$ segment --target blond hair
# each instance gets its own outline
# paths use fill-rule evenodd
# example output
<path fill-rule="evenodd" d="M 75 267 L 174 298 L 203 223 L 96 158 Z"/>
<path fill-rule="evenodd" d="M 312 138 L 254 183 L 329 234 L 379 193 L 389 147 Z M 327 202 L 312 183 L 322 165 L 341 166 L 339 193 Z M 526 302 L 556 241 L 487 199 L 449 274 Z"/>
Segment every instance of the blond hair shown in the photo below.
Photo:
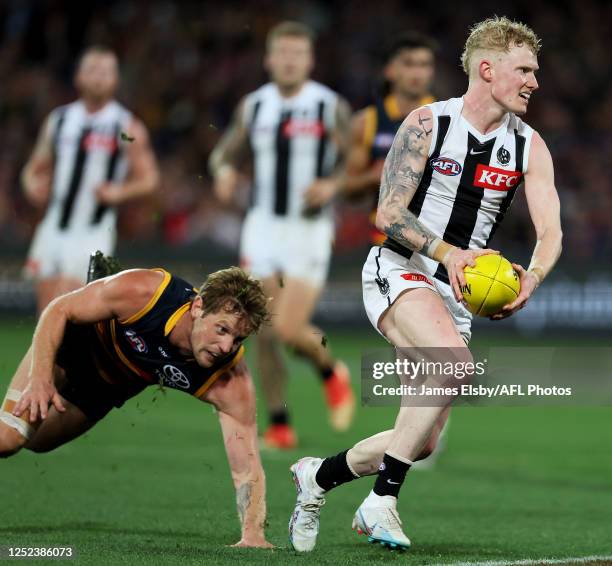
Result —
<path fill-rule="evenodd" d="M 109 56 L 114 57 L 118 64 L 118 57 L 116 53 L 111 48 L 104 45 L 91 45 L 86 48 L 80 55 L 78 61 L 78 66 L 80 66 L 85 58 L 91 55 L 98 55 Z"/>
<path fill-rule="evenodd" d="M 312 48 L 314 47 L 315 37 L 314 31 L 308 26 L 300 22 L 292 21 L 284 21 L 271 28 L 267 35 L 266 42 L 267 51 L 270 51 L 273 42 L 280 37 L 297 37 L 307 39 L 310 43 Z"/>
<path fill-rule="evenodd" d="M 463 69 L 469 77 L 473 54 L 479 50 L 489 50 L 507 53 L 514 46 L 520 47 L 525 46 L 537 55 L 541 47 L 541 41 L 530 27 L 525 24 L 511 20 L 506 17 L 495 16 L 478 23 L 473 26 L 466 41 L 461 59 Z"/>
<path fill-rule="evenodd" d="M 234 314 L 243 320 L 246 324 L 247 334 L 256 333 L 264 322 L 269 321 L 269 313 L 267 308 L 268 300 L 263 290 L 262 284 L 251 277 L 239 267 L 232 267 L 211 273 L 196 294 L 202 298 L 204 315 L 223 311 L 229 314 Z"/>

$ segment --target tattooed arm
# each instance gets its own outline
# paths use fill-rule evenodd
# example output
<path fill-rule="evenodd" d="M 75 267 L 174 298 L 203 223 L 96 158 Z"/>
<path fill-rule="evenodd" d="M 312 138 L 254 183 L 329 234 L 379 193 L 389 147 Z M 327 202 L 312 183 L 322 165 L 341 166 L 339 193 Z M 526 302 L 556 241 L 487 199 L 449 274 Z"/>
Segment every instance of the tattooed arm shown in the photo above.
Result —
<path fill-rule="evenodd" d="M 433 124 L 433 114 L 429 108 L 423 107 L 412 112 L 403 123 L 396 135 L 392 146 L 386 158 L 382 176 L 376 222 L 378 229 L 403 246 L 444 264 L 448 271 L 450 283 L 459 302 L 463 298 L 459 287 L 465 284 L 463 268 L 468 265 L 474 265 L 475 257 L 489 253 L 497 253 L 491 250 L 462 250 L 446 242 L 421 223 L 408 207 L 420 183 L 425 169 L 432 140 Z"/>
<path fill-rule="evenodd" d="M 246 155 L 248 148 L 248 132 L 244 125 L 243 119 L 244 107 L 244 98 L 236 108 L 230 124 L 210 155 L 209 162 L 209 169 L 214 179 L 214 190 L 217 197 L 223 204 L 229 204 L 232 200 L 238 185 L 239 175 L 237 168 L 242 158 Z"/>
<path fill-rule="evenodd" d="M 203 400 L 212 403 L 217 409 L 227 455 L 236 492 L 236 501 L 242 532 L 241 540 L 234 546 L 261 547 L 272 547 L 265 539 L 264 529 L 266 517 L 266 496 L 265 477 L 259 455 L 257 436 L 254 387 L 246 364 L 243 359 L 233 368 L 224 374 L 210 389 Z"/>
<path fill-rule="evenodd" d="M 316 179 L 308 188 L 304 194 L 305 204 L 307 209 L 316 210 L 330 202 L 339 192 L 345 181 L 347 156 L 349 151 L 351 134 L 351 110 L 350 106 L 346 100 L 340 97 L 336 109 L 336 115 L 335 128 L 331 135 L 331 137 L 337 148 L 338 156 L 335 168 L 331 175 L 325 178 Z"/>
<path fill-rule="evenodd" d="M 411 250 L 433 257 L 431 249 L 435 242 L 439 247 L 439 238 L 421 223 L 408 207 L 422 178 L 432 139 L 432 111 L 426 108 L 421 108 L 410 114 L 400 127 L 385 161 L 382 175 L 376 221 L 377 227 L 391 238 Z"/>

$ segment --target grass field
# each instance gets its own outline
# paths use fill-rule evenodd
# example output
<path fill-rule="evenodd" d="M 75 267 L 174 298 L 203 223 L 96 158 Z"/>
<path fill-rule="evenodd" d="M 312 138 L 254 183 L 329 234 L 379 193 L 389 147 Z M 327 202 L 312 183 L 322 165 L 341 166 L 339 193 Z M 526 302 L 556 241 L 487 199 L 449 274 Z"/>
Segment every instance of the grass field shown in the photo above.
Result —
<path fill-rule="evenodd" d="M 290 400 L 301 441 L 300 449 L 290 453 L 263 453 L 268 482 L 268 539 L 278 547 L 273 552 L 227 548 L 240 538 L 233 491 L 216 419 L 210 407 L 177 392 L 148 391 L 111 415 L 83 437 L 51 454 L 37 455 L 26 452 L 0 462 L 0 545 L 28 546 L 75 545 L 78 564 L 220 564 L 240 562 L 259 564 L 377 564 L 381 563 L 429 564 L 597 556 L 612 556 L 612 432 L 610 408 L 457 408 L 454 413 L 446 447 L 432 471 L 410 473 L 400 497 L 399 509 L 414 547 L 401 555 L 368 544 L 350 530 L 352 514 L 373 483 L 371 478 L 351 483 L 330 494 L 322 515 L 322 528 L 317 549 L 310 555 L 297 555 L 288 547 L 287 524 L 296 497 L 287 467 L 301 455 L 330 455 L 373 433 L 393 426 L 394 409 L 361 408 L 354 428 L 347 434 L 335 434 L 327 427 L 320 388 L 305 364 L 292 360 Z M 0 382 L 3 392 L 31 334 L 31 323 L 7 321 L 0 325 Z M 381 345 L 381 341 L 366 329 L 356 334 L 331 333 L 330 344 L 358 376 L 360 350 Z"/>

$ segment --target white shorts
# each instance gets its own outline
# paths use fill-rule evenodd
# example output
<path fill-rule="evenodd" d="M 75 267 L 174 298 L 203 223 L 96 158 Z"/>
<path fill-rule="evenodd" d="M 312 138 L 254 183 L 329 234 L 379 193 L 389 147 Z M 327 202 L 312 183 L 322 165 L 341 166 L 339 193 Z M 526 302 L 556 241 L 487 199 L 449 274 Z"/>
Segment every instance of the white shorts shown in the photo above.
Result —
<path fill-rule="evenodd" d="M 328 217 L 313 219 L 280 217 L 252 210 L 247 215 L 242 228 L 240 247 L 240 258 L 241 266 L 260 279 L 279 274 L 308 282 L 317 287 L 322 287 L 327 277 L 334 236 L 334 222 Z"/>
<path fill-rule="evenodd" d="M 377 331 L 382 334 L 377 326 L 382 316 L 402 293 L 407 289 L 426 288 L 433 290 L 442 298 L 461 336 L 467 344 L 471 336 L 471 327 L 472 315 L 463 304 L 457 302 L 450 285 L 439 280 L 417 268 L 410 260 L 391 250 L 380 246 L 376 246 L 371 249 L 362 271 L 363 299 L 366 312 L 370 321 Z"/>
<path fill-rule="evenodd" d="M 100 250 L 106 255 L 114 253 L 116 238 L 115 230 L 103 227 L 85 232 L 65 231 L 58 230 L 57 227 L 42 223 L 37 227 L 24 268 L 24 275 L 29 278 L 37 280 L 60 276 L 64 276 L 76 279 L 84 283 L 86 282 L 89 257 L 91 253 Z"/>

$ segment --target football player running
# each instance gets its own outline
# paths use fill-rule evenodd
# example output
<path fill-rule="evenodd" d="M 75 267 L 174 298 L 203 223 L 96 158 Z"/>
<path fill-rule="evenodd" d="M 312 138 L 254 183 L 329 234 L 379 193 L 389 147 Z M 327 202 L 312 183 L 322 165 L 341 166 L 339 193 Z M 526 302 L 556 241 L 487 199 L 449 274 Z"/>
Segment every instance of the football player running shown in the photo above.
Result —
<path fill-rule="evenodd" d="M 308 197 L 314 190 L 332 191 L 344 176 L 344 157 L 350 134 L 350 108 L 345 100 L 329 88 L 309 78 L 314 65 L 314 35 L 311 29 L 298 22 L 281 22 L 268 33 L 265 63 L 271 81 L 245 97 L 238 106 L 231 124 L 211 154 L 210 164 L 216 195 L 222 203 L 230 203 L 237 189 L 241 162 L 244 155 L 252 154 L 253 182 L 250 206 L 242 228 L 240 251 L 240 264 L 262 282 L 267 295 L 271 297 L 272 324 L 258 335 L 258 363 L 263 395 L 268 409 L 270 423 L 262 438 L 267 448 L 292 449 L 297 445 L 297 435 L 292 425 L 287 400 L 287 373 L 282 354 L 283 345 L 307 360 L 320 377 L 332 427 L 337 430 L 346 430 L 352 422 L 355 404 L 348 368 L 342 361 L 333 357 L 321 331 L 310 322 L 327 278 L 334 236 L 333 207 L 314 203 Z"/>
<path fill-rule="evenodd" d="M 45 208 L 45 214 L 34 235 L 24 270 L 26 275 L 35 281 L 38 310 L 39 314 L 53 298 L 83 286 L 89 254 L 97 249 L 107 254 L 114 252 L 116 236 L 117 210 L 123 204 L 152 194 L 159 186 L 159 171 L 146 126 L 114 98 L 119 85 L 119 64 L 116 54 L 108 48 L 90 45 L 80 58 L 74 80 L 80 98 L 70 104 L 54 109 L 44 121 L 31 156 L 23 170 L 21 178 L 26 197 L 36 208 Z"/>
<path fill-rule="evenodd" d="M 364 305 L 374 327 L 395 347 L 451 347 L 461 361 L 469 361 L 470 314 L 462 303 L 461 286 L 465 284 L 463 269 L 483 254 L 498 253 L 486 248 L 522 182 L 537 239 L 528 270 L 514 263 L 522 287 L 516 299 L 491 318 L 501 320 L 519 311 L 553 268 L 561 252 L 560 202 L 555 188 L 552 158 L 542 138 L 518 117 L 525 114 L 531 97 L 538 87 L 536 76 L 540 40 L 527 25 L 496 16 L 473 26 L 461 58 L 470 82 L 464 97 L 429 104 L 413 111 L 402 124 L 384 165 L 376 224 L 388 237 L 384 245 L 372 248 L 363 270 Z M 319 528 L 319 514 L 327 491 L 361 476 L 377 474 L 373 489 L 358 508 L 352 526 L 372 540 L 396 549 L 411 546 L 397 512 L 397 499 L 406 475 L 414 461 L 424 458 L 433 448 L 451 402 L 434 407 L 401 407 L 393 430 L 383 431 L 330 458 L 303 458 L 291 467 L 299 496 L 289 524 L 291 542 L 297 551 L 313 550 Z"/>

